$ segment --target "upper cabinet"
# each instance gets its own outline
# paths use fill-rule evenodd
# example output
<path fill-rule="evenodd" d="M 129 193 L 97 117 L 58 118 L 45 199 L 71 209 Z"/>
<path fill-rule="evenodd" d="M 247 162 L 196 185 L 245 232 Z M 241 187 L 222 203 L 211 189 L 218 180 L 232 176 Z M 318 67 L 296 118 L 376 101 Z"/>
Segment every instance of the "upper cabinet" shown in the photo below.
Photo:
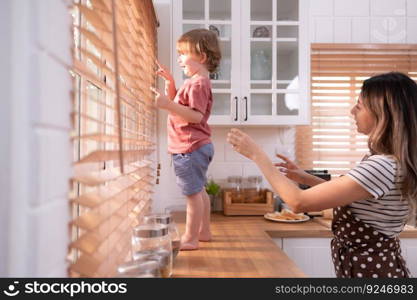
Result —
<path fill-rule="evenodd" d="M 222 53 L 222 59 L 219 70 L 215 73 L 211 74 L 214 100 L 211 117 L 209 121 L 210 125 L 284 125 L 307 124 L 309 120 L 309 65 L 308 14 L 308 0 L 173 0 L 173 7 L 173 57 L 177 58 L 175 42 L 184 32 L 197 28 L 205 28 L 215 31 L 219 37 Z M 179 85 L 185 78 L 174 58 L 174 75 Z"/>

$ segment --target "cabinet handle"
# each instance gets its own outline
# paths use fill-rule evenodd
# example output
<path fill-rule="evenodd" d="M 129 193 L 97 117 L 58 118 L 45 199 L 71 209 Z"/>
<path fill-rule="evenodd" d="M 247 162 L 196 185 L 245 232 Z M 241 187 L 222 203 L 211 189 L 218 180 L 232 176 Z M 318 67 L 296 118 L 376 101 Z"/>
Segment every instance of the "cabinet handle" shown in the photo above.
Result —
<path fill-rule="evenodd" d="M 234 97 L 236 107 L 235 108 L 235 116 L 234 121 L 238 121 L 238 97 Z"/>
<path fill-rule="evenodd" d="M 245 117 L 244 121 L 247 121 L 248 119 L 248 100 L 246 96 L 243 98 L 245 102 Z"/>

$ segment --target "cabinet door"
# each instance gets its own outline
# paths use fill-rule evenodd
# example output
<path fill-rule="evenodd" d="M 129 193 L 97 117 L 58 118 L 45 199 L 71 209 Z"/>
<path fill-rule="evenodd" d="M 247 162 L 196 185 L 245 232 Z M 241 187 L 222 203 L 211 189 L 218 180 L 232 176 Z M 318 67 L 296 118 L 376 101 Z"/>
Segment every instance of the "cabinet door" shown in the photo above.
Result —
<path fill-rule="evenodd" d="M 284 238 L 282 241 L 282 248 L 287 255 L 291 258 L 298 267 L 305 272 L 308 277 L 335 277 L 334 268 L 331 256 L 330 244 L 331 238 Z"/>
<path fill-rule="evenodd" d="M 211 75 L 212 79 L 214 103 L 209 124 L 214 125 L 284 125 L 305 124 L 309 123 L 309 101 L 308 97 L 309 77 L 309 42 L 307 33 L 308 15 L 308 0 L 173 0 L 173 39 L 174 51 L 176 41 L 184 32 L 196 28 L 207 28 L 219 33 L 222 53 L 222 59 L 219 71 Z M 173 56 L 173 68 L 177 84 L 181 84 L 184 77 Z"/>
<path fill-rule="evenodd" d="M 308 103 L 307 94 L 307 84 L 308 80 L 307 73 L 308 67 L 306 63 L 308 55 L 307 47 L 308 41 L 307 36 L 303 33 L 305 21 L 308 16 L 308 9 L 304 0 L 242 0 L 241 15 L 242 29 L 241 66 L 242 70 L 241 75 L 242 88 L 241 95 L 240 118 L 244 124 L 259 125 L 302 124 L 307 122 Z M 303 22 L 299 22 L 302 16 Z"/>
<path fill-rule="evenodd" d="M 400 244 L 401 242 L 401 249 L 408 268 L 409 268 L 410 271 L 413 278 L 417 277 L 417 255 L 416 257 L 417 249 L 417 239 L 415 238 L 402 238 Z"/>
<path fill-rule="evenodd" d="M 173 7 L 174 30 L 173 35 L 174 51 L 176 42 L 181 35 L 190 30 L 198 28 L 204 28 L 212 30 L 218 34 L 219 38 L 222 55 L 222 59 L 219 67 L 217 71 L 210 75 L 212 80 L 213 104 L 211 116 L 209 120 L 209 124 L 214 125 L 228 125 L 238 123 L 238 107 L 240 96 L 240 73 L 239 69 L 240 53 L 239 47 L 240 25 L 240 5 L 239 0 L 175 0 Z M 181 84 L 185 78 L 177 64 L 173 67 L 177 84 Z"/>

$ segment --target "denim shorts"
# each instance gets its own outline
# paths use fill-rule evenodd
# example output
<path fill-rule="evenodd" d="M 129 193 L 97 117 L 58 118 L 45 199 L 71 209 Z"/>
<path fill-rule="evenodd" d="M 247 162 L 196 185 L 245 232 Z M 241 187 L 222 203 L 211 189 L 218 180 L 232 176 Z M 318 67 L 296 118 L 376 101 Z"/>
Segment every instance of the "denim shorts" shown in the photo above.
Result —
<path fill-rule="evenodd" d="M 201 192 L 207 182 L 206 173 L 209 165 L 212 160 L 214 153 L 214 148 L 212 143 L 203 146 L 189 153 L 179 154 L 174 154 L 172 155 L 177 184 L 181 188 L 183 195 L 189 196 Z"/>

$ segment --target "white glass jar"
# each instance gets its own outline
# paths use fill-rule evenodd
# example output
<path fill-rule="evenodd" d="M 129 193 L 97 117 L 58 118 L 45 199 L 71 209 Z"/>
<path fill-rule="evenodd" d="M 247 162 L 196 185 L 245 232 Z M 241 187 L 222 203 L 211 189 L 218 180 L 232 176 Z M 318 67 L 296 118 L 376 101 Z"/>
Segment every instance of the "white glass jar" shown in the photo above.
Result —
<path fill-rule="evenodd" d="M 144 223 L 147 224 L 163 224 L 168 226 L 169 233 L 171 240 L 172 244 L 173 258 L 175 258 L 178 254 L 180 246 L 180 236 L 177 225 L 176 224 L 173 219 L 172 215 L 168 213 L 156 213 L 158 214 L 154 214 L 146 215 L 144 217 Z"/>
<path fill-rule="evenodd" d="M 145 225 L 140 225 L 134 228 L 132 239 L 132 258 L 135 260 L 151 260 L 158 261 L 162 277 L 166 278 L 172 276 L 172 263 L 173 259 L 172 250 L 171 238 L 170 238 L 168 226 L 163 224 L 143 224 Z"/>

